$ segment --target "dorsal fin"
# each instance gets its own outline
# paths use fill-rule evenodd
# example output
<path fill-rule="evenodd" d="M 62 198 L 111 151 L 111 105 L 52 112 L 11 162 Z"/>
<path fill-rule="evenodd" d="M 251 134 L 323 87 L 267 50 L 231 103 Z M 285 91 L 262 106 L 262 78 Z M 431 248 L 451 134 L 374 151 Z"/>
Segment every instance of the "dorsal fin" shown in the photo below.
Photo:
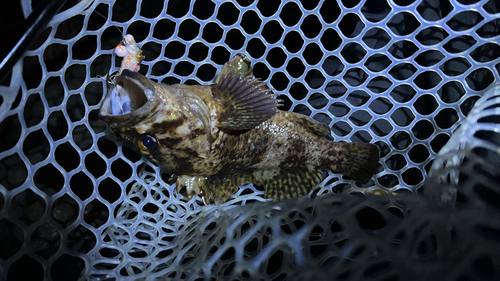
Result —
<path fill-rule="evenodd" d="M 213 97 L 218 100 L 218 119 L 217 126 L 223 128 L 234 130 L 246 130 L 251 129 L 272 117 L 277 113 L 277 107 L 280 106 L 280 100 L 275 99 L 275 96 L 265 83 L 249 76 L 244 76 L 239 72 L 233 70 L 226 74 L 218 77 L 218 82 L 213 90 Z"/>

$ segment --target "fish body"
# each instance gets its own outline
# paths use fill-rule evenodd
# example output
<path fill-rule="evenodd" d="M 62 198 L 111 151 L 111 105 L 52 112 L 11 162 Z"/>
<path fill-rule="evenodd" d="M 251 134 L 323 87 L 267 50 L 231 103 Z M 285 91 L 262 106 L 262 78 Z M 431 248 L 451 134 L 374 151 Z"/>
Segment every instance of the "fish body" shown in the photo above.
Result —
<path fill-rule="evenodd" d="M 194 86 L 179 84 L 171 85 L 159 84 L 137 73 L 125 69 L 116 79 L 101 106 L 100 115 L 126 143 L 148 156 L 166 170 L 177 175 L 177 188 L 185 187 L 189 196 L 200 195 L 205 201 L 218 203 L 231 197 L 240 185 L 251 183 L 264 186 L 266 198 L 279 199 L 306 195 L 321 179 L 321 169 L 331 169 L 365 184 L 371 177 L 378 163 L 379 151 L 375 145 L 362 143 L 338 143 L 324 138 L 331 133 L 329 127 L 306 116 L 297 113 L 278 110 L 279 102 L 266 84 L 252 77 L 249 60 L 243 55 L 238 55 L 224 67 L 213 85 Z"/>

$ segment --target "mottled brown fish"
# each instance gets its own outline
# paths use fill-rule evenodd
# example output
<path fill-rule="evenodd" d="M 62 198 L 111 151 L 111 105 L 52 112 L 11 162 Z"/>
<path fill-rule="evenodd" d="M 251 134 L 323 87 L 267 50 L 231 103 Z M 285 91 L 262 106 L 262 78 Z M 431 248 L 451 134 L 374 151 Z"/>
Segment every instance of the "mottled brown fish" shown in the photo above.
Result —
<path fill-rule="evenodd" d="M 140 74 L 126 69 L 114 80 L 101 106 L 100 115 L 125 142 L 158 163 L 169 172 L 177 175 L 177 190 L 185 187 L 189 196 L 200 195 L 206 203 L 223 201 L 231 197 L 241 185 L 253 183 L 264 187 L 264 197 L 274 199 L 304 196 L 321 181 L 321 169 L 331 169 L 362 183 L 369 181 L 378 163 L 379 151 L 375 145 L 367 143 L 341 143 L 324 139 L 330 132 L 329 127 L 303 115 L 278 110 L 279 102 L 266 84 L 253 77 L 250 62 L 246 56 L 239 54 L 224 66 L 214 84 L 199 86 L 158 84 Z"/>

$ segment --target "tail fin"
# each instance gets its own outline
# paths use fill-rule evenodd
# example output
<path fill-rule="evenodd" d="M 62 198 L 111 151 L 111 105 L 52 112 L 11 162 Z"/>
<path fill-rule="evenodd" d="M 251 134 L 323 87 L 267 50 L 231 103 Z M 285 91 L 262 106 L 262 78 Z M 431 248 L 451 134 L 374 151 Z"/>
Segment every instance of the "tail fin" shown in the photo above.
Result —
<path fill-rule="evenodd" d="M 362 184 L 367 183 L 373 175 L 377 166 L 379 158 L 379 150 L 376 145 L 368 143 L 343 143 L 341 151 L 343 161 L 340 161 L 331 167 L 333 171 L 337 172 L 349 177 Z"/>

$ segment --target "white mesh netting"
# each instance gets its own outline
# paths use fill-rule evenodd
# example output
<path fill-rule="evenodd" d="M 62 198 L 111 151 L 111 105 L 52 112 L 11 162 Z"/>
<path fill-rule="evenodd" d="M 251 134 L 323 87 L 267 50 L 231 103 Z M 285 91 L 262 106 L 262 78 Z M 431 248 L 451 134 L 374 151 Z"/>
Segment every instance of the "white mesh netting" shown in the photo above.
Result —
<path fill-rule="evenodd" d="M 500 89 L 494 87 L 500 76 L 500 4 L 496 1 L 373 0 L 361 1 L 197 0 L 154 1 L 121 0 L 69 2 L 28 49 L 0 89 L 0 280 L 148 279 L 189 280 L 376 280 L 500 280 L 499 157 Z M 165 173 L 133 151 L 115 142 L 98 115 L 98 106 L 106 90 L 105 75 L 119 68 L 119 59 L 111 55 L 125 33 L 133 35 L 146 56 L 140 72 L 153 79 L 167 83 L 210 84 L 219 69 L 236 53 L 245 52 L 253 62 L 255 76 L 267 81 L 285 101 L 283 109 L 302 113 L 331 126 L 333 139 L 354 142 L 373 142 L 382 150 L 379 168 L 369 184 L 359 185 L 330 172 L 308 198 L 266 203 L 260 191 L 251 185 L 240 189 L 233 199 L 221 206 L 202 206 L 198 198 L 188 200 L 177 193 Z M 25 17 L 31 13 L 32 1 L 20 1 Z"/>

